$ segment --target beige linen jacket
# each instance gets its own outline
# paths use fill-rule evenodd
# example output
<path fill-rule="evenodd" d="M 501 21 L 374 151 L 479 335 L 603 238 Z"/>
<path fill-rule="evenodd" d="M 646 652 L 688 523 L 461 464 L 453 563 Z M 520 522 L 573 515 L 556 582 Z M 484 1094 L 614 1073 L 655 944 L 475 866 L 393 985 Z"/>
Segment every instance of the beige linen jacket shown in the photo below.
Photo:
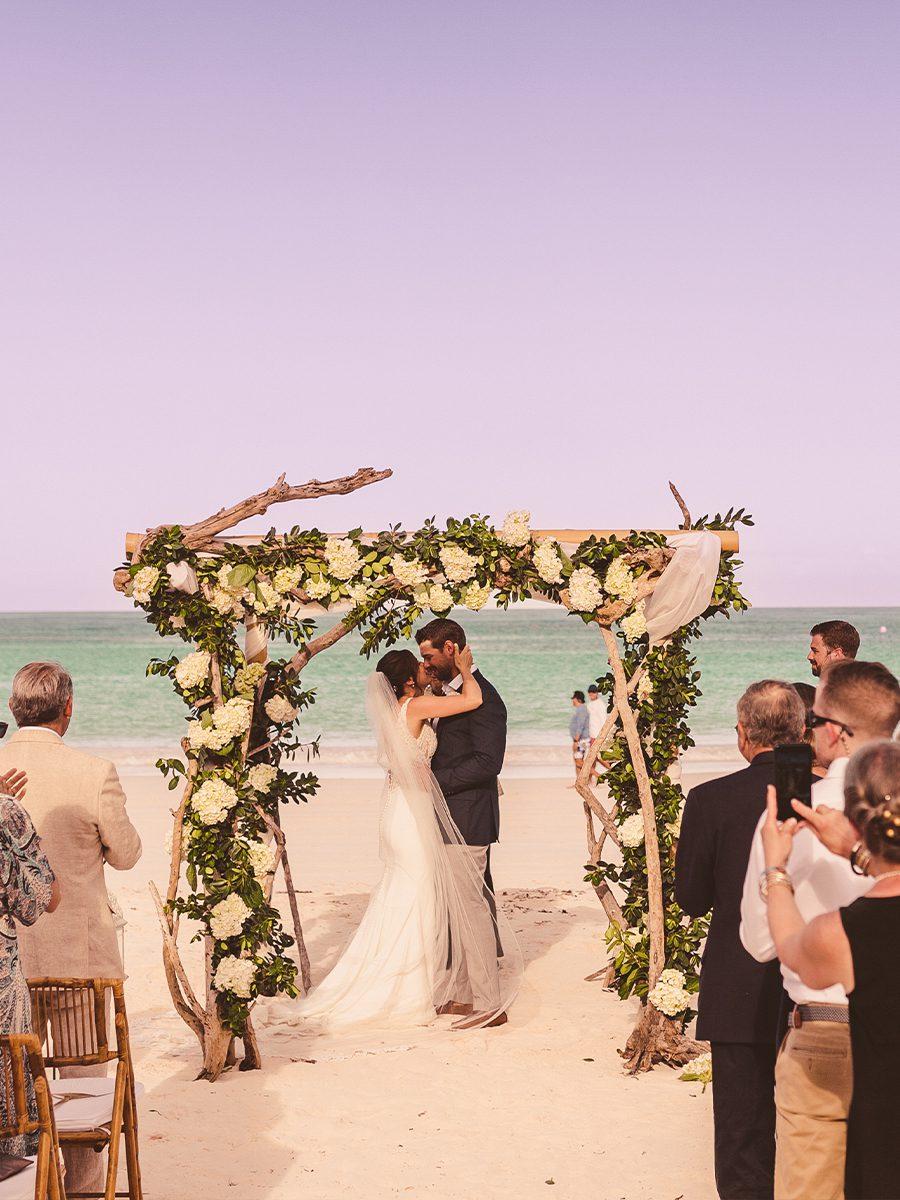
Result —
<path fill-rule="evenodd" d="M 66 745 L 52 729 L 20 728 L 0 750 L 0 774 L 13 766 L 28 773 L 27 793 L 20 802 L 30 815 L 61 890 L 60 904 L 53 913 L 44 913 L 32 927 L 17 927 L 22 967 L 26 978 L 43 976 L 123 978 L 123 966 L 107 896 L 104 862 L 120 871 L 133 867 L 142 853 L 140 837 L 126 814 L 125 797 L 114 764 Z"/>

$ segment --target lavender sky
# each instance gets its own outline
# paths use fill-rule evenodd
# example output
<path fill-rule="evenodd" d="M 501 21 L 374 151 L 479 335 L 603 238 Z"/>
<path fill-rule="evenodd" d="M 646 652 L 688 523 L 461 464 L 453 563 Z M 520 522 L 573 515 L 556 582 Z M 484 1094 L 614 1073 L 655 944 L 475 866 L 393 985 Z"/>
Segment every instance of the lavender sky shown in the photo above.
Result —
<path fill-rule="evenodd" d="M 337 529 L 528 507 L 540 526 L 670 525 L 676 516 L 665 482 L 675 478 L 696 513 L 746 504 L 759 523 L 745 538 L 747 591 L 757 604 L 894 604 L 900 594 L 896 547 L 900 116 L 900 5 L 884 2 L 738 2 L 372 2 L 29 3 L 0 5 L 0 149 L 5 174 L 0 231 L 4 492 L 0 610 L 105 609 L 126 604 L 110 590 L 125 530 L 198 517 L 267 485 L 284 469 L 293 481 L 391 465 L 395 478 L 353 498 L 275 509 L 274 522 Z"/>

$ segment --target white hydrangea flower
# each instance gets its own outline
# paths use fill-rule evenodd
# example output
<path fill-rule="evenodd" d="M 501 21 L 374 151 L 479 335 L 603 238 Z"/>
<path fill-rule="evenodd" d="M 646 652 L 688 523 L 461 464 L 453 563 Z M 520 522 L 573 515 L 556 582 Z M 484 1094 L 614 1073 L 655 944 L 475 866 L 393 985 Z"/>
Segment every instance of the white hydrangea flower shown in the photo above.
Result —
<path fill-rule="evenodd" d="M 263 882 L 267 875 L 274 870 L 276 858 L 276 851 L 274 846 L 262 841 L 252 841 L 247 844 L 247 853 L 257 882 Z"/>
<path fill-rule="evenodd" d="M 712 1059 L 711 1052 L 707 1051 L 696 1056 L 685 1064 L 680 1075 L 681 1080 L 703 1083 L 704 1087 L 712 1082 Z"/>
<path fill-rule="evenodd" d="M 331 591 L 331 586 L 325 577 L 319 577 L 309 580 L 305 586 L 305 590 L 309 598 L 315 600 L 319 600 L 323 599 L 329 595 Z"/>
<path fill-rule="evenodd" d="M 648 994 L 649 1001 L 662 1013 L 671 1017 L 676 1017 L 683 1013 L 690 1005 L 691 996 L 684 986 L 685 978 L 682 972 L 674 969 L 667 969 L 662 972 L 656 985 Z"/>
<path fill-rule="evenodd" d="M 405 559 L 401 554 L 395 553 L 391 559 L 390 566 L 392 574 L 405 587 L 415 589 L 421 587 L 425 582 L 428 576 L 428 572 L 425 566 L 416 558 L 409 560 Z"/>
<path fill-rule="evenodd" d="M 250 788 L 259 793 L 268 792 L 276 778 L 278 773 L 277 768 L 268 764 L 257 764 L 250 768 L 247 774 L 247 778 Z"/>
<path fill-rule="evenodd" d="M 237 670 L 234 679 L 235 690 L 241 694 L 251 694 L 266 674 L 266 669 L 264 665 L 259 663 L 249 663 Z"/>
<path fill-rule="evenodd" d="M 268 613 L 282 606 L 282 596 L 274 586 L 267 580 L 259 577 L 257 581 L 258 596 L 253 598 L 253 605 L 256 611 L 262 614 Z"/>
<path fill-rule="evenodd" d="M 477 565 L 476 559 L 462 547 L 454 543 L 448 543 L 441 547 L 439 554 L 446 578 L 450 583 L 463 583 L 472 579 Z"/>
<path fill-rule="evenodd" d="M 221 616 L 233 616 L 239 618 L 243 616 L 243 608 L 241 603 L 230 590 L 217 587 L 213 590 L 210 600 L 212 606 Z"/>
<path fill-rule="evenodd" d="M 534 566 L 539 576 L 546 584 L 560 584 L 563 580 L 563 564 L 558 551 L 557 544 L 551 539 L 545 539 L 536 546 L 533 556 Z"/>
<path fill-rule="evenodd" d="M 621 846 L 628 848 L 636 848 L 644 842 L 644 827 L 642 814 L 638 813 L 630 816 L 623 820 L 618 827 Z"/>
<path fill-rule="evenodd" d="M 517 510 L 507 513 L 503 526 L 498 536 L 500 541 L 506 545 L 513 547 L 521 547 L 527 545 L 531 537 L 530 525 L 531 513 L 525 510 Z"/>
<path fill-rule="evenodd" d="M 603 601 L 603 592 L 596 575 L 590 567 L 581 567 L 572 572 L 569 582 L 569 606 L 573 611 L 591 613 L 596 611 Z"/>
<path fill-rule="evenodd" d="M 370 588 L 366 583 L 360 582 L 358 583 L 349 585 L 347 589 L 348 596 L 354 605 L 360 605 L 364 603 L 369 599 L 370 593 Z"/>
<path fill-rule="evenodd" d="M 230 740 L 247 732 L 251 726 L 253 706 L 252 702 L 239 696 L 231 699 L 214 711 L 213 716 L 213 722 L 216 729 L 228 734 Z"/>
<path fill-rule="evenodd" d="M 636 690 L 637 699 L 641 702 L 645 702 L 651 700 L 653 693 L 653 682 L 649 675 L 645 673 L 639 681 Z"/>
<path fill-rule="evenodd" d="M 252 961 L 235 956 L 225 956 L 220 961 L 216 970 L 213 981 L 215 988 L 219 991 L 228 991 L 240 998 L 249 999 L 252 993 L 252 986 L 256 972 L 256 966 Z"/>
<path fill-rule="evenodd" d="M 225 730 L 218 729 L 214 726 L 204 727 L 200 721 L 191 721 L 188 726 L 188 739 L 192 750 L 208 749 L 218 753 L 232 740 L 232 736 Z"/>
<path fill-rule="evenodd" d="M 166 858 L 171 860 L 174 846 L 174 833 L 171 828 L 167 830 L 164 839 L 164 845 Z M 186 856 L 188 836 L 188 832 L 187 828 L 182 826 L 181 853 L 181 863 L 186 862 Z"/>
<path fill-rule="evenodd" d="M 298 588 L 303 574 L 303 568 L 295 566 L 295 567 L 280 568 L 274 576 L 273 585 L 275 589 L 280 595 L 284 595 L 289 592 Z"/>
<path fill-rule="evenodd" d="M 210 931 L 214 939 L 225 939 L 239 935 L 247 918 L 252 911 L 237 893 L 233 893 L 212 907 L 210 914 Z"/>
<path fill-rule="evenodd" d="M 427 590 L 427 606 L 437 615 L 445 613 L 454 605 L 453 597 L 450 591 L 441 585 L 436 584 Z"/>
<path fill-rule="evenodd" d="M 215 777 L 205 781 L 191 796 L 191 807 L 202 824 L 211 825 L 218 824 L 238 802 L 237 792 L 221 778 Z"/>
<path fill-rule="evenodd" d="M 492 588 L 488 585 L 479 585 L 476 581 L 472 581 L 463 590 L 461 595 L 462 603 L 469 609 L 473 611 L 478 611 L 483 608 L 490 596 Z"/>
<path fill-rule="evenodd" d="M 634 575 L 624 557 L 618 557 L 612 562 L 607 571 L 604 582 L 605 589 L 608 594 L 631 604 L 635 600 L 637 587 Z"/>
<path fill-rule="evenodd" d="M 634 642 L 638 640 L 647 633 L 647 627 L 643 602 L 641 602 L 631 613 L 621 619 L 620 625 L 627 641 Z"/>
<path fill-rule="evenodd" d="M 358 551 L 351 539 L 331 537 L 327 539 L 324 551 L 324 556 L 331 574 L 335 578 L 341 580 L 349 580 L 359 573 L 363 564 Z"/>
<path fill-rule="evenodd" d="M 146 566 L 139 569 L 133 578 L 131 596 L 138 604 L 146 604 L 150 602 L 152 592 L 160 579 L 160 570 L 154 566 Z"/>
<path fill-rule="evenodd" d="M 176 665 L 174 673 L 177 683 L 182 690 L 188 691 L 203 685 L 209 677 L 211 655 L 204 651 L 197 651 L 188 655 Z"/>
<path fill-rule="evenodd" d="M 276 724 L 288 724 L 296 719 L 298 710 L 292 706 L 288 699 L 280 695 L 275 695 L 266 702 L 265 710 L 271 721 Z"/>

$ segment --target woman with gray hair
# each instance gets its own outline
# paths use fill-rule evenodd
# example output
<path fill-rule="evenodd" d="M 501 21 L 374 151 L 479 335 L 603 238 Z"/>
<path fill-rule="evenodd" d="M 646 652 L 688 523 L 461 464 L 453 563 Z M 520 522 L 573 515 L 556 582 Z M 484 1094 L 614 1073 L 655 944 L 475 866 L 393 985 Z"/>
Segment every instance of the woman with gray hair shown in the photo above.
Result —
<path fill-rule="evenodd" d="M 853 1091 L 848 1123 L 845 1189 L 846 1200 L 898 1200 L 900 1196 L 900 1148 L 892 1103 L 900 1073 L 900 899 L 900 744 L 881 739 L 864 746 L 851 757 L 845 777 L 844 795 L 847 815 L 871 855 L 869 874 L 876 882 L 870 891 L 845 907 L 805 922 L 795 902 L 789 866 L 794 837 L 800 825 L 795 819 L 779 823 L 774 788 L 769 788 L 767 818 L 762 832 L 766 858 L 768 920 L 778 954 L 811 988 L 840 984 L 848 994 L 852 1053 Z"/>

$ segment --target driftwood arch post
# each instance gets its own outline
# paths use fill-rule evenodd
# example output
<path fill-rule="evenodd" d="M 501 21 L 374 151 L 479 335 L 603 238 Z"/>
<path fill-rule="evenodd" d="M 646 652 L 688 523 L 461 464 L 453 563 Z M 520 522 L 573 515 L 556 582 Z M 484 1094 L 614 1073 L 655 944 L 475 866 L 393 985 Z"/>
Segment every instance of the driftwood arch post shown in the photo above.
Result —
<path fill-rule="evenodd" d="M 655 778 L 664 758 L 666 772 L 689 739 L 682 719 L 692 690 L 683 683 L 692 663 L 683 648 L 693 629 L 682 630 L 664 647 L 649 648 L 643 611 L 674 553 L 666 539 L 677 530 L 530 530 L 527 512 L 511 512 L 499 530 L 479 516 L 449 521 L 443 530 L 428 521 L 418 532 L 332 535 L 297 529 L 258 537 L 226 536 L 226 531 L 279 502 L 351 493 L 392 474 L 364 467 L 350 476 L 289 487 L 283 476 L 269 489 L 191 525 L 163 525 L 126 538 L 126 565 L 114 572 L 115 589 L 131 596 L 161 635 L 177 635 L 197 648 L 191 654 L 152 662 L 147 673 L 169 676 L 191 712 L 183 757 L 157 764 L 181 796 L 173 815 L 172 857 L 165 897 L 151 884 L 163 936 L 163 965 L 175 1009 L 196 1035 L 204 1054 L 200 1077 L 213 1081 L 235 1058 L 235 1038 L 243 1040 L 242 1070 L 261 1066 L 250 1012 L 255 996 L 309 989 L 310 969 L 279 811 L 282 802 L 308 800 L 318 787 L 314 775 L 285 771 L 281 761 L 299 748 L 293 723 L 313 699 L 302 687 L 302 672 L 312 659 L 360 627 L 366 653 L 409 634 L 424 613 L 442 614 L 458 603 L 476 611 L 493 592 L 501 606 L 532 596 L 563 605 L 599 630 L 610 669 L 598 682 L 611 698 L 609 717 L 587 756 L 577 787 L 585 808 L 590 877 L 610 921 L 611 962 L 605 976 L 624 995 L 649 996 L 625 1053 L 632 1070 L 646 1069 L 654 1060 L 682 1061 L 692 1048 L 682 1035 L 686 1011 L 669 1011 L 687 991 L 654 1003 L 665 966 L 677 963 L 688 989 L 694 984 L 701 924 L 672 926 L 670 810 L 678 806 L 674 787 Z M 687 527 L 712 530 L 722 543 L 719 576 L 707 615 L 746 607 L 735 580 L 736 523 L 749 520 L 740 511 L 693 523 L 674 487 Z M 204 989 L 198 996 L 185 969 L 178 943 L 181 916 L 200 922 L 205 952 Z M 293 938 L 286 935 L 272 900 L 276 871 L 282 871 L 291 909 Z M 315 605 L 351 609 L 322 634 L 308 614 Z M 270 660 L 269 641 L 280 636 L 297 646 L 290 659 Z M 607 798 L 596 781 L 596 763 L 610 758 Z M 603 861 L 606 840 L 623 851 L 624 868 Z M 622 836 L 622 821 L 631 819 L 631 841 Z M 643 830 L 638 843 L 632 834 L 635 817 Z M 293 940 L 297 962 L 286 953 Z"/>

